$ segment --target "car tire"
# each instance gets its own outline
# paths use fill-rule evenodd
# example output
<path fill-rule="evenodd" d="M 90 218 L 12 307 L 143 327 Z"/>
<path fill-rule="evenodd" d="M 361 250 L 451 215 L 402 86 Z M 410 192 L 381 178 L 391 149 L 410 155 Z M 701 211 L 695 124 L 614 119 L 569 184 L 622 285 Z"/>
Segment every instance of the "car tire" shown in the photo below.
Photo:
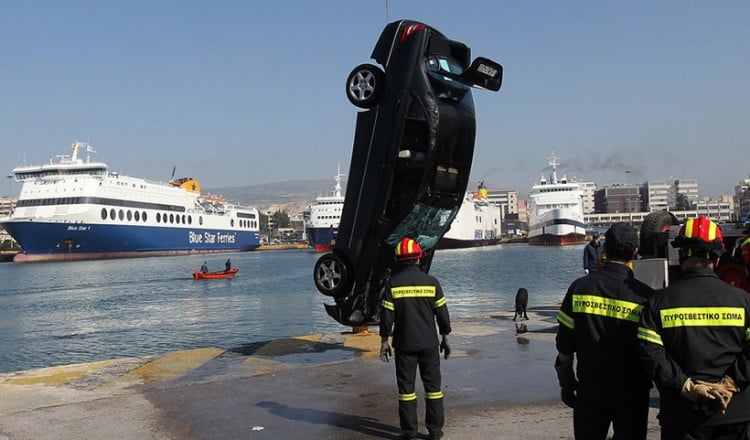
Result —
<path fill-rule="evenodd" d="M 351 272 L 343 258 L 333 253 L 327 253 L 320 257 L 315 264 L 314 269 L 314 280 L 317 289 L 324 295 L 336 298 L 345 297 L 348 293 L 351 276 Z"/>
<path fill-rule="evenodd" d="M 679 223 L 672 213 L 665 211 L 657 211 L 649 214 L 643 220 L 640 231 L 640 250 L 641 256 L 648 257 L 653 256 L 666 257 L 658 252 L 654 255 L 659 239 L 659 235 L 669 232 L 671 226 Z"/>
<path fill-rule="evenodd" d="M 385 87 L 385 73 L 377 66 L 370 64 L 361 64 L 353 69 L 349 75 L 346 82 L 346 93 L 347 97 L 352 104 L 358 107 L 368 109 L 377 105 Z"/>

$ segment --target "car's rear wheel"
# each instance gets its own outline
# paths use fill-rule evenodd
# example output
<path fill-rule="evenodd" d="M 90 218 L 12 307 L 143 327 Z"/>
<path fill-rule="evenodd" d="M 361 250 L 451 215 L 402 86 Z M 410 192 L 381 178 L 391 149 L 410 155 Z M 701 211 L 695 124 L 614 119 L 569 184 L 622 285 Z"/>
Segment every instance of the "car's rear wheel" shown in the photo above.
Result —
<path fill-rule="evenodd" d="M 377 105 L 384 89 L 385 83 L 385 74 L 380 68 L 371 64 L 361 64 L 353 69 L 349 75 L 346 82 L 346 91 L 347 97 L 352 104 L 358 107 L 368 109 Z"/>
<path fill-rule="evenodd" d="M 332 253 L 328 253 L 320 257 L 315 264 L 314 271 L 314 279 L 316 287 L 322 294 L 336 298 L 346 296 L 350 284 L 351 272 L 343 259 L 337 255 Z"/>

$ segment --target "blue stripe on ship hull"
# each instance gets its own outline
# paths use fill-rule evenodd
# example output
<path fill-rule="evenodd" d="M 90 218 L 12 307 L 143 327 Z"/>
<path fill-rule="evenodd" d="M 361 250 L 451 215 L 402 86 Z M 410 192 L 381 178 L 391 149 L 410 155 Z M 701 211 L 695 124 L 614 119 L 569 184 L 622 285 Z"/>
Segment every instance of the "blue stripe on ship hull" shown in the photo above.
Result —
<path fill-rule="evenodd" d="M 32 222 L 8 222 L 3 225 L 19 244 L 25 254 L 88 254 L 179 251 L 211 252 L 216 251 L 243 251 L 256 249 L 259 244 L 259 233 L 255 231 L 209 229 L 194 227 L 179 228 L 121 225 L 110 225 L 67 223 Z"/>

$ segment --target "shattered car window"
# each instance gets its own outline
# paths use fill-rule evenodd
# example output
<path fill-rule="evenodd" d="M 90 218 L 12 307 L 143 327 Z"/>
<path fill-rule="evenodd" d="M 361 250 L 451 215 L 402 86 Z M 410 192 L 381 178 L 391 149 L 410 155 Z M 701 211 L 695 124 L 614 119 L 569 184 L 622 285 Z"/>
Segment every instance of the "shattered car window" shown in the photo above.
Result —
<path fill-rule="evenodd" d="M 434 247 L 450 226 L 459 209 L 443 209 L 429 206 L 424 204 L 418 203 L 388 237 L 385 242 L 391 247 L 395 247 L 398 242 L 404 237 L 408 236 L 414 238 L 423 249 L 429 249 Z M 419 235 L 414 233 L 418 231 Z"/>

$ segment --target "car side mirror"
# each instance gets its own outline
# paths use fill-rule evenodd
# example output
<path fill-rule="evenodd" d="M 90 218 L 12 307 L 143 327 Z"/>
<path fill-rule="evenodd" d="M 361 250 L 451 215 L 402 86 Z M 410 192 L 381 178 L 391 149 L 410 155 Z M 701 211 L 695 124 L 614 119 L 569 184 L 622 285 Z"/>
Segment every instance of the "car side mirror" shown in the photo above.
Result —
<path fill-rule="evenodd" d="M 491 60 L 481 57 L 477 57 L 461 76 L 464 82 L 473 86 L 493 91 L 497 91 L 501 88 L 503 69 L 501 65 Z"/>

